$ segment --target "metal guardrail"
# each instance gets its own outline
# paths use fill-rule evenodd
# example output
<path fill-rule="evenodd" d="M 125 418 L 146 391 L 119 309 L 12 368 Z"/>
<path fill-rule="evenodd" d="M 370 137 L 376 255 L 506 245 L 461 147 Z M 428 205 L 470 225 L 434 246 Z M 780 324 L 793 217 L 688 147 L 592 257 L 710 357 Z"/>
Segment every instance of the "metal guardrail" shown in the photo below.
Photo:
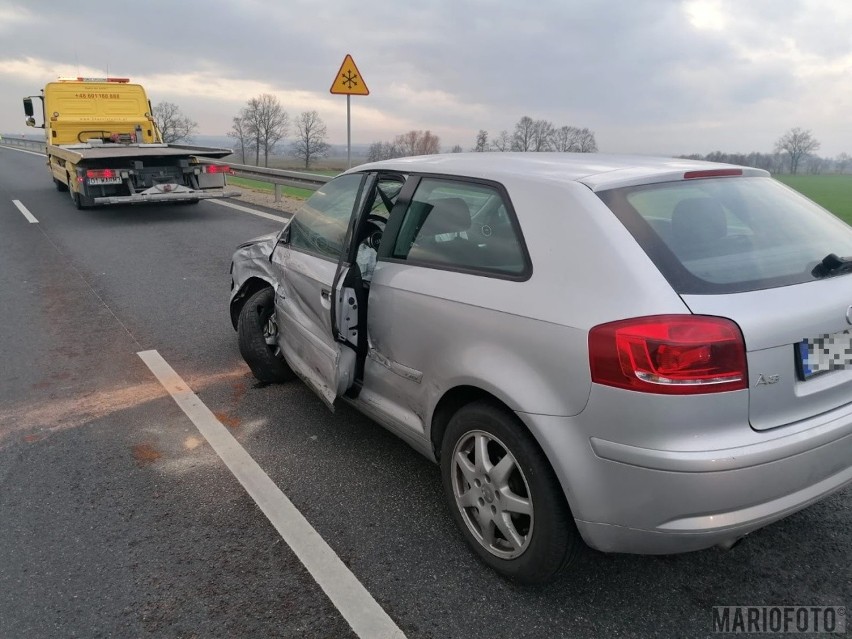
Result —
<path fill-rule="evenodd" d="M 274 198 L 276 202 L 280 201 L 281 193 L 281 186 L 287 186 L 309 190 L 318 190 L 333 177 L 301 172 L 237 164 L 231 162 L 198 158 L 201 163 L 228 165 L 236 176 L 274 184 Z"/>
<path fill-rule="evenodd" d="M 43 153 L 45 152 L 45 146 L 44 142 L 31 140 L 23 138 L 16 138 L 3 136 L 5 137 L 0 138 L 0 145 L 28 148 Z"/>
<path fill-rule="evenodd" d="M 281 186 L 287 186 L 309 190 L 317 190 L 332 179 L 332 177 L 301 172 L 237 164 L 204 158 L 199 158 L 200 162 L 206 164 L 222 164 L 230 166 L 235 176 L 273 184 L 274 188 L 274 198 L 277 203 L 281 198 Z M 3 137 L 0 141 L 0 145 L 29 148 L 44 153 L 46 145 L 42 142 L 19 138 Z"/>

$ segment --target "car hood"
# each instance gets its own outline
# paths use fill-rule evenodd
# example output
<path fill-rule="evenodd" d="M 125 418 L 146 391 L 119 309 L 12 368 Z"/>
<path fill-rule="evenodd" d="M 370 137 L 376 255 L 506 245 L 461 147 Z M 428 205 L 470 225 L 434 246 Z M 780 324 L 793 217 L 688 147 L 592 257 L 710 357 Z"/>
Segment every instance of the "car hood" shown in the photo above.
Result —
<path fill-rule="evenodd" d="M 240 244 L 233 255 L 233 261 L 238 261 L 263 258 L 269 257 L 280 233 L 280 230 L 272 233 L 266 234 L 246 241 Z"/>

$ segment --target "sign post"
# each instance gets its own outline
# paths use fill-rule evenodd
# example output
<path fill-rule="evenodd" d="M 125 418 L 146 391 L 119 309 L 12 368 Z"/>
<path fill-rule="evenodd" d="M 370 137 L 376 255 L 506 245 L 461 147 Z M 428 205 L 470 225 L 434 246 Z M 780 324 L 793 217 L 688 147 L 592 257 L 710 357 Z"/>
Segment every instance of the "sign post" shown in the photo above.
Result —
<path fill-rule="evenodd" d="M 351 168 L 351 120 L 350 101 L 351 95 L 369 95 L 369 91 L 351 55 L 347 54 L 336 76 L 330 89 L 330 93 L 335 94 L 342 94 L 346 95 L 347 101 L 347 160 L 348 168 Z"/>

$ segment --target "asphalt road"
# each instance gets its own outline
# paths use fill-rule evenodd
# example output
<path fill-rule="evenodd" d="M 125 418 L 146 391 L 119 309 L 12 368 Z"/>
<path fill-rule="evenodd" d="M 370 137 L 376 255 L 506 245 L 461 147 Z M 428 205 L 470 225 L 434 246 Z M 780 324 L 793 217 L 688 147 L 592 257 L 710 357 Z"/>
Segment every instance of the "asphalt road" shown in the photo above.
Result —
<path fill-rule="evenodd" d="M 227 310 L 230 254 L 240 241 L 277 229 L 277 222 L 206 202 L 193 206 L 114 207 L 77 212 L 66 194 L 54 190 L 42 158 L 0 147 L 0 494 L 0 638 L 57 637 L 352 637 L 352 629 L 245 491 L 135 353 L 157 349 L 281 489 L 409 638 L 711 636 L 711 607 L 717 605 L 845 605 L 852 610 L 852 489 L 753 534 L 731 551 L 711 550 L 671 557 L 643 557 L 586 552 L 568 575 L 548 587 L 526 588 L 507 583 L 484 567 L 468 550 L 444 506 L 437 468 L 384 430 L 345 406 L 332 413 L 302 384 L 258 386 L 240 358 Z M 40 223 L 30 224 L 11 201 L 20 200 Z"/>

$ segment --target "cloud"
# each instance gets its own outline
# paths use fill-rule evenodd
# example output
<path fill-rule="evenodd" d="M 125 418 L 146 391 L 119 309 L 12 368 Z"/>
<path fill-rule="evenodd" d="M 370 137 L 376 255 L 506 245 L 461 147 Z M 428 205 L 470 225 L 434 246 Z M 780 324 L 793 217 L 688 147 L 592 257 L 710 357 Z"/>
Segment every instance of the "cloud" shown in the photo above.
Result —
<path fill-rule="evenodd" d="M 352 99 L 353 141 L 388 139 L 408 129 L 429 129 L 441 136 L 444 146 L 472 146 L 476 130 L 510 130 L 522 115 L 594 129 L 602 150 L 675 152 L 707 152 L 729 143 L 729 151 L 769 150 L 777 137 L 794 125 L 813 129 L 827 155 L 852 150 L 852 131 L 844 124 L 852 101 L 852 42 L 852 4 L 826 0 L 785 4 L 782 11 L 775 0 L 646 0 L 618 1 L 544 0 L 527 4 L 480 0 L 439 0 L 401 5 L 387 0 L 267 3 L 256 0 L 208 0 L 203 4 L 148 0 L 143 21 L 130 5 L 114 4 L 108 13 L 96 0 L 79 0 L 72 5 L 49 3 L 52 22 L 33 19 L 46 0 L 25 3 L 0 0 L 0 90 L 31 93 L 58 75 L 123 75 L 145 84 L 153 100 L 177 102 L 208 134 L 222 134 L 247 98 L 266 92 L 277 96 L 292 115 L 315 108 L 326 122 L 333 142 L 345 140 L 345 99 L 327 92 L 346 52 L 353 55 L 372 95 Z M 19 125 L 18 104 L 0 103 L 0 130 Z M 54 24 L 61 23 L 63 34 L 85 34 L 71 39 L 57 37 Z"/>

